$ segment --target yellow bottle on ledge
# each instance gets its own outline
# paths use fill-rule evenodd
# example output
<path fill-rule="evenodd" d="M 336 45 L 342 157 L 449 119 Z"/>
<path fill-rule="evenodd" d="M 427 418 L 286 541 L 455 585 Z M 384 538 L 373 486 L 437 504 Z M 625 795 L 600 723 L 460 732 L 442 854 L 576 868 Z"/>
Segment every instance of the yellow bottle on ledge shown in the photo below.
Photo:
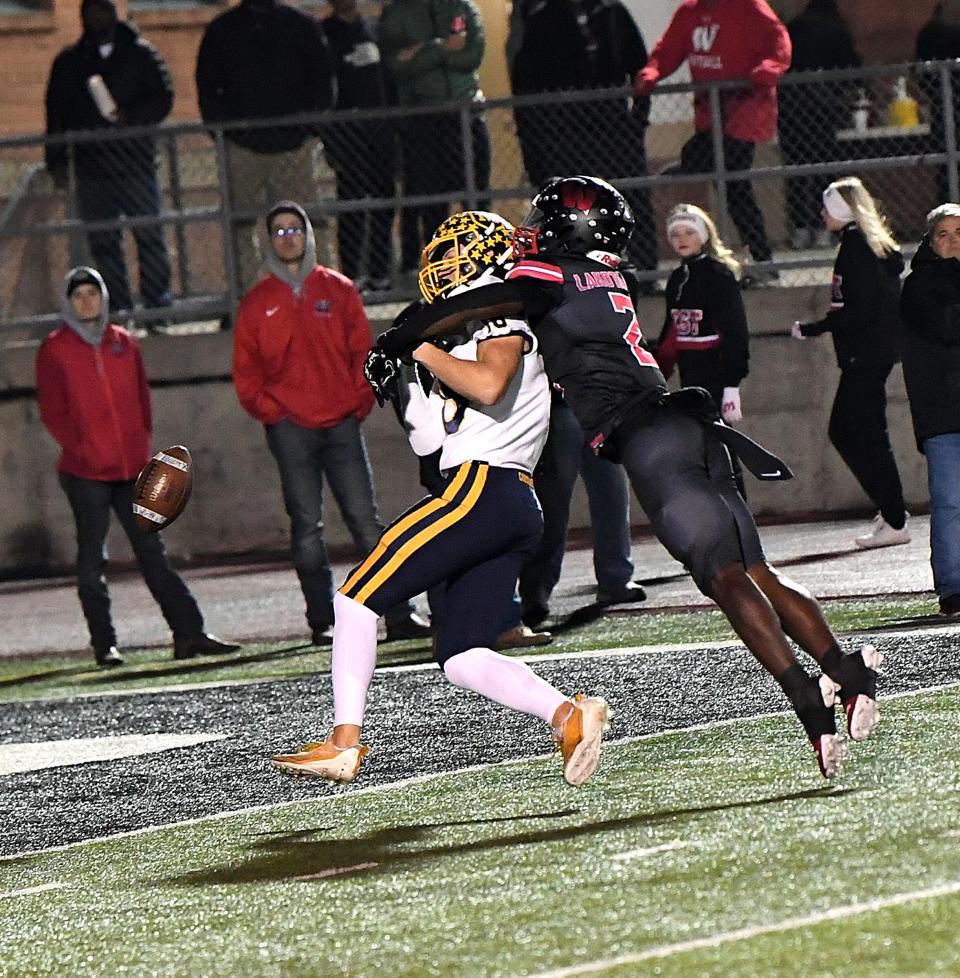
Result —
<path fill-rule="evenodd" d="M 918 103 L 908 94 L 906 79 L 903 75 L 896 80 L 894 87 L 893 98 L 888 107 L 888 120 L 890 125 L 901 127 L 915 127 L 919 125 Z"/>

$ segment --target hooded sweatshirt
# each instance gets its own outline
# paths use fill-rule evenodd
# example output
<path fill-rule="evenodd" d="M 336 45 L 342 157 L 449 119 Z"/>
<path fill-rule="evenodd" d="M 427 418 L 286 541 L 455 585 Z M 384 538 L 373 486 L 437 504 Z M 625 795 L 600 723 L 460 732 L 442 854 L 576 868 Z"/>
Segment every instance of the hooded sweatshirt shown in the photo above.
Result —
<path fill-rule="evenodd" d="M 901 297 L 901 316 L 904 324 L 903 367 L 917 445 L 922 453 L 925 439 L 941 434 L 960 433 L 960 261 L 938 257 L 929 244 L 929 236 L 925 236 L 911 262 L 911 272 L 905 280 Z"/>
<path fill-rule="evenodd" d="M 723 132 L 730 137 L 751 142 L 772 140 L 776 129 L 777 109 L 776 84 L 791 63 L 791 42 L 786 27 L 763 0 L 684 0 L 637 77 L 637 82 L 646 88 L 671 75 L 686 61 L 694 83 L 738 80 L 750 83 L 750 88 L 720 93 Z M 711 120 L 708 91 L 700 90 L 694 96 L 696 131 L 709 131 Z"/>
<path fill-rule="evenodd" d="M 95 324 L 78 323 L 67 296 L 67 287 L 77 272 L 91 273 L 100 284 L 103 310 L 108 306 L 107 290 L 96 270 L 82 267 L 71 271 L 63 284 L 64 323 L 45 338 L 39 350 L 36 365 L 37 397 L 42 421 L 62 450 L 57 470 L 66 474 L 93 481 L 126 481 L 135 479 L 149 458 L 152 426 L 150 393 L 140 349 L 132 336 L 123 328 L 107 323 L 105 315 Z"/>
<path fill-rule="evenodd" d="M 359 293 L 349 278 L 316 263 L 313 227 L 301 207 L 283 206 L 300 216 L 306 230 L 304 257 L 293 273 L 277 259 L 270 245 L 266 251 L 270 274 L 247 292 L 239 304 L 234 337 L 233 377 L 240 404 L 255 418 L 268 427 L 287 417 L 304 428 L 331 428 L 352 416 L 361 421 L 373 407 L 374 395 L 363 374 L 363 364 L 372 346 L 371 330 Z"/>

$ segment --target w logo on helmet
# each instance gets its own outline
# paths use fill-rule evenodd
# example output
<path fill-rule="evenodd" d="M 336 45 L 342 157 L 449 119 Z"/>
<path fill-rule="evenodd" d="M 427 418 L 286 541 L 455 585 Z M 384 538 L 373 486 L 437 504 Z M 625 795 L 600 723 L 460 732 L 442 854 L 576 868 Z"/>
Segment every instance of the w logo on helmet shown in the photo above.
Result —
<path fill-rule="evenodd" d="M 564 207 L 577 209 L 585 213 L 593 207 L 597 200 L 597 192 L 593 187 L 568 181 L 561 186 L 561 201 Z"/>

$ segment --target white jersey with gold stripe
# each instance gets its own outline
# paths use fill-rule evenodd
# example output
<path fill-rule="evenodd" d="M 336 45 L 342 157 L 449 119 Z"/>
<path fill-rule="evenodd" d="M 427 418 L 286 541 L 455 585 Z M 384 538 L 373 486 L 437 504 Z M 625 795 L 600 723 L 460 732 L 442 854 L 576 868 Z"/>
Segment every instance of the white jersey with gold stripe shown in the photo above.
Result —
<path fill-rule="evenodd" d="M 441 448 L 440 468 L 447 473 L 467 461 L 484 461 L 493 466 L 518 469 L 531 474 L 546 442 L 550 412 L 550 391 L 536 337 L 523 319 L 501 319 L 476 324 L 467 341 L 450 350 L 451 355 L 462 360 L 476 360 L 479 345 L 488 340 L 515 335 L 523 336 L 526 345 L 520 364 L 504 395 L 495 405 L 487 406 L 471 400 L 435 382 L 427 395 L 410 371 L 404 393 L 404 418 L 411 444 L 418 455 L 427 455 Z M 472 287 L 489 284 L 491 280 L 484 274 Z"/>

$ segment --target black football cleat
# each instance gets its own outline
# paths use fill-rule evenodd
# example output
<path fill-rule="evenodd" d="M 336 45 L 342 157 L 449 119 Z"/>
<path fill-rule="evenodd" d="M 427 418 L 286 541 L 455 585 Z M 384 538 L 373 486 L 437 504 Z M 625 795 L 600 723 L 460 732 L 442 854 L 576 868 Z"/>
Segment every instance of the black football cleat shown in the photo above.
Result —
<path fill-rule="evenodd" d="M 872 645 L 867 644 L 857 653 L 844 657 L 842 683 L 839 693 L 846 717 L 849 736 L 854 741 L 865 741 L 872 733 L 879 719 L 879 708 L 877 704 L 877 671 L 883 659 L 883 655 Z"/>

